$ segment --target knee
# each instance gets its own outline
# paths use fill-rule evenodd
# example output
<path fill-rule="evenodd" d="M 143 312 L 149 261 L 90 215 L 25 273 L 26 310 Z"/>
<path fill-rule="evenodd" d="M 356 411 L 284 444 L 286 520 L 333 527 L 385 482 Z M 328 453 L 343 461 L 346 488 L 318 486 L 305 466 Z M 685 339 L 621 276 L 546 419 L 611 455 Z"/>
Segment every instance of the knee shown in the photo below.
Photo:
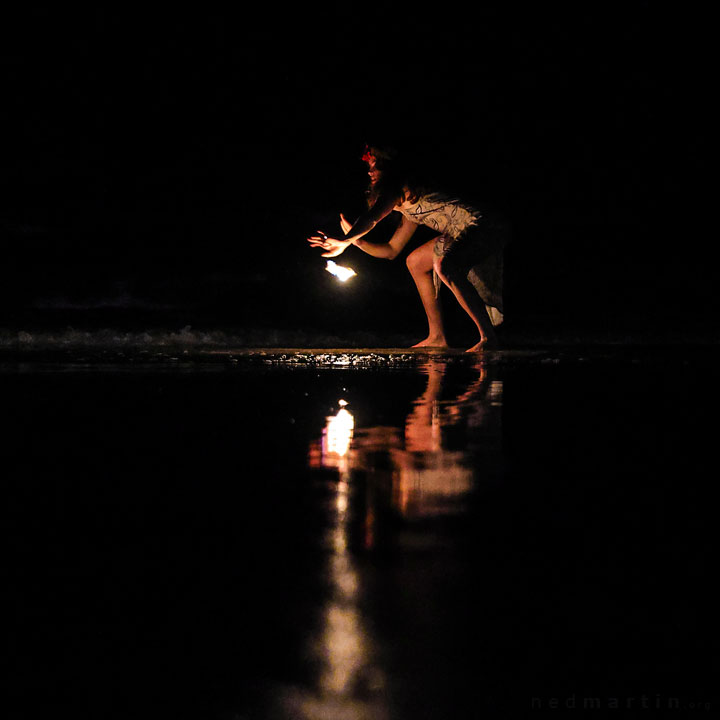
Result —
<path fill-rule="evenodd" d="M 413 275 L 428 271 L 422 266 L 424 265 L 422 255 L 416 249 L 406 257 L 406 265 L 410 273 Z"/>

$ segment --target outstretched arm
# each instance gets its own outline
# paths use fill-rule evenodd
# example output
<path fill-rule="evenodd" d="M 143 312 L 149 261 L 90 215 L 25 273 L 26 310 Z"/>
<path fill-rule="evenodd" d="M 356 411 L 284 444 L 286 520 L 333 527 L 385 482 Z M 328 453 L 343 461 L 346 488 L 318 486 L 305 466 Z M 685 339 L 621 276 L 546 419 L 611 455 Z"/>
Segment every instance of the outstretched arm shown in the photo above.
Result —
<path fill-rule="evenodd" d="M 353 242 L 356 246 L 368 254 L 374 257 L 392 260 L 401 252 L 412 236 L 418 226 L 403 215 L 400 225 L 387 243 L 372 243 L 360 238 Z"/>
<path fill-rule="evenodd" d="M 322 253 L 322 257 L 335 257 L 341 254 L 351 244 L 356 244 L 357 240 L 369 232 L 384 218 L 392 212 L 397 202 L 396 198 L 385 198 L 381 197 L 374 203 L 372 207 L 357 220 L 346 235 L 344 240 L 337 239 L 323 235 L 307 238 L 312 247 L 321 247 L 329 252 Z"/>

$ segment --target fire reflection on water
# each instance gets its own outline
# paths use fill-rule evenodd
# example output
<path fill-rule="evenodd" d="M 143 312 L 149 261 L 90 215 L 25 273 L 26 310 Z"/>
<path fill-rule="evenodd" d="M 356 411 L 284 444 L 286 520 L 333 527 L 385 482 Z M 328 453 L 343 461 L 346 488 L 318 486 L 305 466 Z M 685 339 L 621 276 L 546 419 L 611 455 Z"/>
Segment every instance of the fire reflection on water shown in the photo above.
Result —
<path fill-rule="evenodd" d="M 488 381 L 485 367 L 479 362 L 472 367 L 473 378 L 463 386 L 463 392 L 449 399 L 440 399 L 447 362 L 429 362 L 421 371 L 428 379 L 424 392 L 414 403 L 402 427 L 379 426 L 356 428 L 351 405 L 339 399 L 337 412 L 327 417 L 321 438 L 311 446 L 308 458 L 310 467 L 336 469 L 338 476 L 329 512 L 331 521 L 326 544 L 329 553 L 327 571 L 329 594 L 321 616 L 321 629 L 315 648 L 322 665 L 317 691 L 295 703 L 294 710 L 302 717 L 364 718 L 380 720 L 389 716 L 384 676 L 377 660 L 372 633 L 360 606 L 361 576 L 350 542 L 350 525 L 359 519 L 364 525 L 362 546 L 367 550 L 374 545 L 375 502 L 388 502 L 395 512 L 408 519 L 459 512 L 481 471 L 470 457 L 465 445 L 457 449 L 450 449 L 447 433 L 459 425 L 465 440 L 470 436 L 495 454 L 499 447 L 499 408 L 502 401 L 502 383 Z M 356 502 L 357 487 L 353 484 L 354 470 L 365 474 L 365 502 Z"/>
<path fill-rule="evenodd" d="M 310 718 L 326 717 L 341 720 L 385 720 L 389 715 L 381 694 L 383 683 L 382 675 L 373 662 L 372 641 L 359 605 L 360 577 L 350 546 L 350 516 L 353 488 L 351 482 L 350 451 L 354 429 L 354 419 L 344 400 L 338 400 L 338 413 L 328 416 L 319 444 L 311 452 L 311 465 L 336 469 L 338 476 L 329 510 L 330 522 L 326 543 L 329 553 L 327 571 L 329 594 L 322 611 L 320 636 L 315 645 L 315 654 L 319 656 L 322 666 L 316 693 L 294 696 L 289 709 L 299 717 Z"/>
<path fill-rule="evenodd" d="M 323 432 L 321 443 L 321 450 L 322 466 L 327 467 L 335 467 L 341 472 L 348 470 L 348 456 L 354 428 L 354 417 L 346 408 L 347 402 L 341 399 L 337 402 L 340 407 L 336 415 L 329 416 L 326 420 L 326 426 Z"/>

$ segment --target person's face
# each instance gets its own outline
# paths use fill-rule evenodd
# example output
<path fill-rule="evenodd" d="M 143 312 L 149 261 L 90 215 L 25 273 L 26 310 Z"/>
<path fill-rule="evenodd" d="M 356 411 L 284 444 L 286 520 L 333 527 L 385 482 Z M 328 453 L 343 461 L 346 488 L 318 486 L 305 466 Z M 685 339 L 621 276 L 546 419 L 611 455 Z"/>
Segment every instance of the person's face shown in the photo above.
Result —
<path fill-rule="evenodd" d="M 367 155 L 368 173 L 372 185 L 376 184 L 380 178 L 382 172 L 377 168 L 376 159 L 372 154 Z"/>

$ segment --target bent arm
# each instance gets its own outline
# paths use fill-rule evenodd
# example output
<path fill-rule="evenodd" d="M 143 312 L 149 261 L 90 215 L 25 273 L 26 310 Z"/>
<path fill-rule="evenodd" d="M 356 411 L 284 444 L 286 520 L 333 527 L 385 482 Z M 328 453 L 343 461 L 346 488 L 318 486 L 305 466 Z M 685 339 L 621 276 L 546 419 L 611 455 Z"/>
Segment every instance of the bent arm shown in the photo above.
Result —
<path fill-rule="evenodd" d="M 395 198 L 386 198 L 380 197 L 367 212 L 360 216 L 346 235 L 344 239 L 355 244 L 355 240 L 365 235 L 373 229 L 378 223 L 392 212 L 397 202 Z"/>
<path fill-rule="evenodd" d="M 390 242 L 380 244 L 372 243 L 362 239 L 358 239 L 353 242 L 357 247 L 373 257 L 392 260 L 400 253 L 417 229 L 417 225 L 404 216 L 403 217 L 399 226 L 389 241 Z"/>
<path fill-rule="evenodd" d="M 397 198 L 389 197 L 380 197 L 371 208 L 358 219 L 345 235 L 344 239 L 331 238 L 322 233 L 307 239 L 312 247 L 320 247 L 328 251 L 320 255 L 323 257 L 336 257 L 341 254 L 352 244 L 360 245 L 362 237 L 372 230 L 379 222 L 393 211 L 397 203 Z M 364 248 L 368 254 L 374 254 Z"/>

